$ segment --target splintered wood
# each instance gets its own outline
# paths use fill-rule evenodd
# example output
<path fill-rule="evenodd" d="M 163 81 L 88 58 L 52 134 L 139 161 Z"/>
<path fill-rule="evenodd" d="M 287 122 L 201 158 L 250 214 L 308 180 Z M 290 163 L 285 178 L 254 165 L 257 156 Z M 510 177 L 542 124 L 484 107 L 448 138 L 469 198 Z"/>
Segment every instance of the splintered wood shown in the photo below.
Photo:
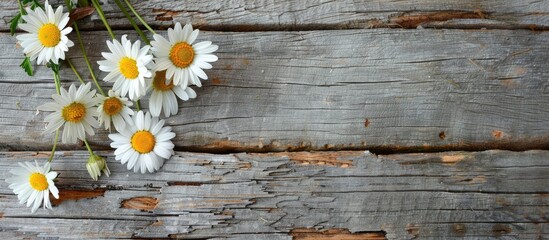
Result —
<path fill-rule="evenodd" d="M 129 172 L 107 152 L 100 153 L 107 157 L 112 174 L 95 182 L 88 177 L 84 166 L 88 152 L 61 152 L 52 167 L 61 174 L 57 184 L 62 192 L 52 211 L 40 209 L 34 216 L 27 207 L 17 204 L 17 198 L 7 187 L 6 178 L 12 165 L 31 157 L 39 161 L 47 160 L 47 155 L 24 152 L 0 153 L 0 213 L 0 228 L 10 231 L 0 231 L 0 237 L 4 239 L 17 236 L 54 238 L 70 236 L 76 238 L 142 237 L 147 238 L 210 238 L 313 239 L 382 239 L 422 238 L 443 239 L 453 237 L 508 237 L 522 239 L 542 238 L 549 237 L 541 225 L 547 217 L 544 210 L 549 202 L 546 185 L 538 183 L 549 181 L 548 151 L 509 152 L 501 151 L 374 155 L 364 151 L 340 152 L 243 154 L 228 154 L 224 155 L 178 152 L 155 174 L 141 174 Z M 304 164 L 294 159 L 348 161 L 353 166 L 349 168 L 334 167 L 328 164 Z"/>

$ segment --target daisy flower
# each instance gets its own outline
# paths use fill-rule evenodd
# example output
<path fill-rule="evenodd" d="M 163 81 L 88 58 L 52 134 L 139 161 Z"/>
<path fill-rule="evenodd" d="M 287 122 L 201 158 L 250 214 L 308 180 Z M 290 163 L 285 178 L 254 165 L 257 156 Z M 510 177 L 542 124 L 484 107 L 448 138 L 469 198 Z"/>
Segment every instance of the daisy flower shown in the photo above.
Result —
<path fill-rule="evenodd" d="M 113 90 L 119 92 L 124 97 L 128 93 L 131 100 L 136 100 L 145 94 L 146 91 L 145 78 L 150 78 L 152 74 L 146 66 L 148 64 L 152 61 L 153 56 L 148 53 L 150 48 L 149 44 L 140 49 L 140 41 L 138 40 L 133 44 L 127 39 L 127 35 L 123 35 L 121 39 L 121 43 L 116 40 L 111 41 L 107 41 L 108 48 L 112 52 L 102 52 L 102 56 L 107 60 L 98 61 L 100 71 L 108 72 L 108 73 L 103 80 L 107 82 L 114 82 Z"/>
<path fill-rule="evenodd" d="M 32 206 L 32 212 L 34 213 L 40 206 L 43 202 L 44 209 L 51 209 L 52 207 L 49 197 L 50 191 L 57 200 L 59 197 L 59 192 L 53 181 L 58 176 L 57 172 L 50 172 L 51 165 L 48 161 L 42 168 L 35 161 L 35 166 L 28 162 L 23 163 L 19 163 L 20 167 L 9 171 L 16 176 L 6 179 L 6 182 L 10 183 L 9 187 L 18 197 L 20 204 L 24 204 L 26 202 L 27 207 Z"/>
<path fill-rule="evenodd" d="M 46 0 L 45 5 L 45 11 L 39 7 L 33 10 L 30 7 L 26 8 L 27 15 L 22 16 L 25 23 L 19 24 L 20 28 L 28 33 L 22 34 L 15 37 L 22 43 L 20 43 L 23 48 L 23 52 L 32 60 L 38 59 L 37 64 L 46 64 L 51 60 L 53 63 L 58 64 L 59 59 L 65 60 L 65 52 L 75 44 L 65 36 L 72 31 L 72 27 L 66 27 L 69 20 L 69 13 L 63 13 L 63 7 L 59 6 L 55 12 L 50 4 Z"/>
<path fill-rule="evenodd" d="M 168 40 L 157 34 L 153 35 L 154 41 L 151 42 L 152 49 L 157 67 L 156 71 L 166 70 L 167 79 L 173 79 L 175 85 L 181 85 L 185 88 L 190 83 L 201 87 L 199 77 L 205 80 L 208 78 L 203 69 L 211 69 L 212 65 L 208 63 L 218 61 L 218 57 L 212 54 L 218 49 L 218 45 L 213 45 L 211 41 L 206 41 L 193 44 L 199 33 L 198 29 L 193 31 L 192 27 L 189 23 L 182 29 L 181 24 L 176 22 L 175 29 L 168 28 Z"/>
<path fill-rule="evenodd" d="M 90 90 L 92 84 L 88 83 L 80 86 L 77 90 L 73 83 L 70 85 L 68 93 L 63 87 L 60 90 L 61 95 L 56 94 L 52 95 L 54 102 L 47 103 L 38 107 L 38 110 L 47 111 L 55 111 L 47 116 L 43 119 L 48 122 L 45 133 L 49 133 L 58 129 L 64 124 L 62 139 L 62 143 L 77 143 L 77 139 L 84 140 L 86 133 L 93 137 L 94 133 L 93 128 L 97 128 L 99 125 L 95 117 L 99 114 L 95 106 L 99 103 L 100 99 L 95 96 L 95 90 Z"/>
<path fill-rule="evenodd" d="M 193 91 L 190 87 L 186 87 L 182 85 L 174 85 L 172 81 L 167 81 L 166 78 L 166 71 L 161 71 L 155 73 L 152 80 L 152 84 L 150 84 L 152 92 L 151 96 L 149 100 L 149 108 L 152 116 L 159 116 L 162 109 L 164 113 L 165 117 L 169 117 L 171 114 L 174 115 L 178 112 L 178 104 L 176 96 L 185 101 L 197 96 L 194 90 Z M 165 83 L 169 82 L 169 84 Z"/>
<path fill-rule="evenodd" d="M 126 122 L 131 122 L 131 117 L 129 116 L 135 114 L 129 107 L 134 104 L 126 98 L 122 98 L 115 92 L 111 89 L 108 93 L 108 97 L 102 96 L 97 97 L 101 99 L 97 110 L 99 114 L 99 124 L 105 124 L 105 129 L 110 130 L 111 124 L 111 120 L 114 124 L 114 127 L 118 130 L 125 128 Z"/>
<path fill-rule="evenodd" d="M 163 165 L 164 160 L 172 157 L 174 145 L 170 140 L 175 137 L 175 133 L 171 132 L 171 127 L 164 127 L 164 120 L 160 120 L 156 117 L 151 117 L 150 113 L 144 114 L 141 110 L 133 116 L 132 121 L 121 132 L 114 134 L 109 134 L 109 138 L 112 140 L 111 147 L 116 149 L 114 153 L 116 160 L 121 160 L 122 165 L 128 163 L 127 168 L 129 170 L 133 168 L 134 172 L 140 171 L 142 173 L 149 172 L 153 172 L 157 170 Z"/>

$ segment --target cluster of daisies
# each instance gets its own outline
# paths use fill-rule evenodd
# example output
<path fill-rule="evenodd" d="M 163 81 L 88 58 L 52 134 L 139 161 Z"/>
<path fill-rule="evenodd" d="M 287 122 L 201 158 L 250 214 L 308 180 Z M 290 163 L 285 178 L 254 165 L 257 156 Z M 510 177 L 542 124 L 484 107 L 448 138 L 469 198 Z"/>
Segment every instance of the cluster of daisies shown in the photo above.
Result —
<path fill-rule="evenodd" d="M 45 133 L 56 133 L 56 143 L 61 131 L 61 143 L 73 144 L 83 141 L 87 147 L 90 154 L 86 167 L 91 177 L 96 181 L 102 174 L 108 176 L 110 172 L 104 158 L 94 154 L 85 138 L 93 136 L 98 128 L 103 127 L 107 130 L 118 132 L 109 134 L 116 161 L 127 164 L 127 169 L 142 173 L 155 172 L 172 156 L 174 145 L 171 141 L 176 135 L 160 116 L 168 117 L 178 112 L 178 99 L 187 100 L 197 97 L 196 93 L 189 85 L 201 86 L 201 79 L 207 80 L 207 74 L 202 70 L 212 68 L 211 62 L 217 61 L 217 57 L 212 54 L 219 48 L 210 41 L 195 43 L 200 30 L 194 30 L 189 23 L 183 27 L 178 23 L 167 31 L 168 39 L 154 32 L 153 41 L 143 46 L 140 40 L 131 41 L 126 34 L 118 41 L 111 32 L 112 40 L 106 42 L 110 52 L 102 52 L 103 60 L 97 62 L 101 71 L 105 72 L 103 81 L 112 83 L 112 88 L 105 94 L 100 85 L 96 84 L 97 91 L 92 88 L 92 84 L 82 82 L 80 86 L 70 85 L 67 90 L 59 85 L 59 65 L 65 58 L 65 53 L 75 44 L 66 36 L 74 30 L 69 25 L 69 13 L 63 13 L 63 6 L 54 10 L 47 0 L 43 6 L 25 9 L 19 28 L 27 32 L 16 36 L 26 57 L 40 65 L 46 65 L 53 70 L 57 93 L 52 95 L 53 101 L 40 106 L 38 110 L 52 112 L 44 118 L 47 123 Z M 49 160 L 42 166 L 37 163 L 25 163 L 10 171 L 14 176 L 7 181 L 21 203 L 25 203 L 34 213 L 41 205 L 45 208 L 51 208 L 50 193 L 57 199 L 59 195 L 54 180 L 58 174 L 52 171 Z M 150 92 L 148 112 L 139 109 L 139 101 Z M 98 13 L 102 12 L 98 5 L 94 5 Z"/>

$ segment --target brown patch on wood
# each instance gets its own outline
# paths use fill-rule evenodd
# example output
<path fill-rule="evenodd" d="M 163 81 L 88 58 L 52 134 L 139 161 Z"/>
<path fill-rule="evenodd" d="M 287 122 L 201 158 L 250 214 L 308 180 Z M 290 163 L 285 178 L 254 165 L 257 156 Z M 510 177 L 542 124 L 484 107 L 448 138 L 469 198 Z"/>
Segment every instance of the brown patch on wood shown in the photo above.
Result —
<path fill-rule="evenodd" d="M 364 122 L 364 125 L 367 129 L 369 127 L 370 123 L 369 119 L 367 117 Z"/>
<path fill-rule="evenodd" d="M 517 81 L 513 79 L 503 79 L 505 80 L 501 80 L 500 83 L 503 86 L 507 89 L 515 89 L 518 85 Z"/>
<path fill-rule="evenodd" d="M 492 132 L 492 136 L 497 139 L 502 138 L 504 135 L 505 134 L 501 131 L 497 130 L 493 130 Z"/>
<path fill-rule="evenodd" d="M 291 230 L 289 235 L 295 240 L 382 240 L 386 239 L 385 232 L 381 231 L 362 232 L 352 233 L 347 229 L 341 228 L 335 228 L 323 230 L 318 230 L 311 228 L 296 228 Z"/>
<path fill-rule="evenodd" d="M 57 206 L 63 202 L 64 201 L 74 200 L 75 201 L 82 199 L 88 199 L 95 198 L 100 196 L 104 196 L 106 189 L 102 188 L 97 188 L 99 189 L 88 190 L 84 189 L 74 190 L 63 189 L 59 189 L 59 199 L 51 198 L 50 198 L 53 206 Z"/>
<path fill-rule="evenodd" d="M 232 64 L 226 64 L 224 70 L 233 70 L 233 68 Z"/>
<path fill-rule="evenodd" d="M 253 165 L 249 162 L 245 162 L 243 163 L 239 163 L 239 168 L 242 169 L 250 169 L 252 166 Z"/>
<path fill-rule="evenodd" d="M 440 139 L 443 140 L 445 139 L 446 135 L 444 131 L 441 131 L 438 136 L 439 136 Z"/>
<path fill-rule="evenodd" d="M 465 159 L 466 155 L 461 155 L 461 154 L 459 155 L 445 155 L 441 157 L 441 162 L 444 164 L 454 164 Z"/>
<path fill-rule="evenodd" d="M 452 226 L 452 231 L 458 236 L 464 236 L 467 230 L 466 226 L 464 224 L 458 223 L 454 223 Z"/>
<path fill-rule="evenodd" d="M 503 235 L 511 233 L 512 231 L 511 227 L 507 226 L 509 225 L 499 224 L 495 224 L 492 228 L 492 232 L 493 236 L 498 237 L 502 236 Z"/>
<path fill-rule="evenodd" d="M 155 20 L 158 21 L 172 21 L 174 16 L 180 15 L 181 11 L 174 11 L 162 9 L 153 9 L 152 12 L 156 14 Z"/>
<path fill-rule="evenodd" d="M 250 59 L 244 58 L 243 57 L 242 61 L 244 65 L 250 65 L 251 64 L 249 60 Z"/>
<path fill-rule="evenodd" d="M 436 21 L 446 21 L 454 19 L 479 19 L 486 18 L 486 14 L 480 11 L 471 12 L 451 11 L 445 11 L 445 12 L 414 14 L 406 14 L 396 17 L 390 19 L 390 24 L 396 25 L 405 28 L 416 28 L 424 23 Z"/>
<path fill-rule="evenodd" d="M 197 182 L 192 182 L 176 181 L 170 181 L 166 184 L 168 184 L 168 186 L 201 186 L 202 184 L 203 183 Z"/>
<path fill-rule="evenodd" d="M 465 159 L 469 156 L 467 154 L 459 153 L 455 153 L 452 155 L 442 154 L 444 153 L 436 154 L 430 154 L 428 155 L 416 153 L 414 154 L 388 155 L 381 156 L 386 159 L 396 160 L 399 164 L 404 165 L 413 165 L 430 164 L 441 163 L 445 165 L 453 165 Z"/>
<path fill-rule="evenodd" d="M 340 151 L 338 152 L 293 152 L 273 153 L 268 155 L 274 156 L 278 156 L 287 157 L 291 160 L 305 165 L 311 164 L 318 165 L 323 165 L 340 167 L 345 168 L 351 167 L 353 164 L 353 160 L 341 160 L 341 158 L 361 156 L 365 153 L 354 151 Z"/>
<path fill-rule="evenodd" d="M 420 227 L 415 224 L 408 224 L 405 229 L 406 229 L 407 233 L 412 236 L 413 239 L 418 237 L 420 232 Z"/>
<path fill-rule="evenodd" d="M 149 211 L 154 210 L 157 206 L 159 202 L 159 200 L 155 198 L 151 197 L 135 197 L 133 198 L 124 200 L 120 203 L 122 208 L 135 209 L 143 211 Z"/>
<path fill-rule="evenodd" d="M 3 218 L 4 214 L 3 212 L 0 212 L 0 219 Z"/>
<path fill-rule="evenodd" d="M 225 83 L 225 81 L 218 79 L 220 78 L 214 77 L 211 81 L 213 85 L 220 85 Z"/>

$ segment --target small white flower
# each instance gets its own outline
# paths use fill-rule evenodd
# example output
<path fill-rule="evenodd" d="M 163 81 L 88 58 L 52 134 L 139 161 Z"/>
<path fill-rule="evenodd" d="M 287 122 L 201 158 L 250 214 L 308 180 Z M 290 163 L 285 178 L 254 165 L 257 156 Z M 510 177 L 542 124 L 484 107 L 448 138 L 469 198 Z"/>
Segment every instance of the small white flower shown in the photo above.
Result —
<path fill-rule="evenodd" d="M 140 41 L 138 40 L 133 44 L 127 39 L 127 35 L 123 35 L 121 39 L 121 43 L 116 40 L 111 41 L 107 41 L 108 48 L 112 52 L 102 52 L 102 56 L 107 60 L 98 61 L 100 71 L 108 72 L 108 73 L 103 80 L 107 82 L 114 82 L 113 90 L 119 92 L 124 97 L 128 93 L 130 100 L 136 100 L 145 94 L 146 91 L 145 78 L 150 78 L 152 74 L 146 66 L 152 62 L 153 56 L 148 53 L 150 48 L 149 44 L 140 49 Z"/>
<path fill-rule="evenodd" d="M 101 172 L 103 172 L 108 178 L 110 174 L 110 171 L 104 158 L 100 156 L 96 155 L 91 155 L 88 160 L 86 167 L 91 177 L 96 181 L 97 181 L 99 176 L 101 176 Z"/>
<path fill-rule="evenodd" d="M 72 27 L 66 27 L 69 20 L 69 13 L 63 13 L 63 7 L 59 6 L 54 13 L 52 6 L 46 0 L 45 5 L 45 12 L 39 7 L 33 10 L 30 8 L 26 8 L 27 15 L 22 16 L 25 23 L 19 24 L 19 27 L 29 33 L 21 34 L 16 37 L 21 43 L 24 53 L 32 60 L 38 59 L 37 64 L 47 64 L 50 60 L 57 64 L 60 59 L 65 60 L 65 52 L 75 44 L 65 36 L 72 31 Z"/>
<path fill-rule="evenodd" d="M 131 122 L 131 117 L 129 116 L 134 114 L 133 110 L 128 107 L 134 104 L 126 98 L 122 98 L 115 92 L 111 89 L 108 93 L 108 97 L 102 96 L 97 97 L 101 99 L 97 110 L 99 113 L 99 125 L 104 124 L 106 130 L 110 130 L 111 124 L 111 119 L 114 124 L 114 127 L 119 131 L 125 127 L 127 122 Z"/>
<path fill-rule="evenodd" d="M 77 143 L 77 139 L 84 140 L 86 133 L 93 137 L 94 133 L 93 128 L 97 128 L 99 125 L 95 117 L 99 114 L 95 106 L 99 103 L 100 99 L 95 96 L 95 90 L 90 90 L 92 84 L 88 83 L 80 86 L 77 91 L 76 88 L 72 83 L 68 92 L 63 88 L 60 89 L 61 95 L 56 94 L 52 95 L 54 102 L 47 103 L 38 107 L 38 110 L 45 111 L 55 111 L 47 116 L 43 119 L 48 122 L 45 133 L 49 133 L 58 129 L 64 124 L 62 139 L 62 143 Z"/>
<path fill-rule="evenodd" d="M 118 133 L 114 134 L 109 134 L 109 138 L 112 140 L 111 147 L 116 149 L 114 153 L 116 160 L 121 160 L 122 165 L 128 163 L 127 168 L 129 170 L 133 168 L 134 172 L 140 171 L 142 173 L 157 171 L 163 164 L 164 160 L 172 157 L 174 145 L 171 140 L 176 135 L 171 131 L 171 127 L 164 127 L 164 120 L 160 120 L 156 117 L 152 117 L 149 113 L 144 114 L 141 110 L 132 117 L 132 122 L 126 125 L 128 126 Z"/>
<path fill-rule="evenodd" d="M 32 205 L 32 212 L 34 213 L 40 206 L 43 202 L 44 209 L 51 209 L 52 207 L 49 197 L 50 191 L 57 200 L 59 197 L 59 192 L 53 181 L 58 176 L 57 172 L 50 172 L 51 165 L 48 161 L 42 168 L 35 161 L 35 165 L 28 162 L 23 163 L 19 163 L 20 167 L 10 170 L 10 173 L 16 176 L 6 179 L 6 182 L 10 183 L 9 187 L 18 197 L 20 204 L 24 204 L 26 201 L 26 206 L 29 207 Z"/>
<path fill-rule="evenodd" d="M 174 85 L 172 81 L 167 81 L 166 78 L 166 71 L 162 71 L 154 73 L 152 80 L 152 84 L 150 84 L 150 88 L 152 92 L 151 96 L 149 100 L 149 108 L 152 116 L 159 116 L 162 109 L 166 118 L 173 114 L 174 116 L 178 111 L 178 104 L 176 96 L 185 101 L 186 101 L 197 96 L 194 90 L 189 87 L 186 87 L 182 85 Z M 165 83 L 169 82 L 169 84 Z"/>
<path fill-rule="evenodd" d="M 188 86 L 189 82 L 200 87 L 201 83 L 199 77 L 206 80 L 208 77 L 202 69 L 211 69 L 212 65 L 208 63 L 218 61 L 218 56 L 211 54 L 217 50 L 218 46 L 209 41 L 205 41 L 194 44 L 199 32 L 198 28 L 193 31 L 192 26 L 188 24 L 182 29 L 181 24 L 176 22 L 175 29 L 169 28 L 168 33 L 169 41 L 157 34 L 153 35 L 154 41 L 151 42 L 152 49 L 157 67 L 156 71 L 166 70 L 167 79 L 173 79 L 175 85 L 180 85 L 184 87 Z"/>

